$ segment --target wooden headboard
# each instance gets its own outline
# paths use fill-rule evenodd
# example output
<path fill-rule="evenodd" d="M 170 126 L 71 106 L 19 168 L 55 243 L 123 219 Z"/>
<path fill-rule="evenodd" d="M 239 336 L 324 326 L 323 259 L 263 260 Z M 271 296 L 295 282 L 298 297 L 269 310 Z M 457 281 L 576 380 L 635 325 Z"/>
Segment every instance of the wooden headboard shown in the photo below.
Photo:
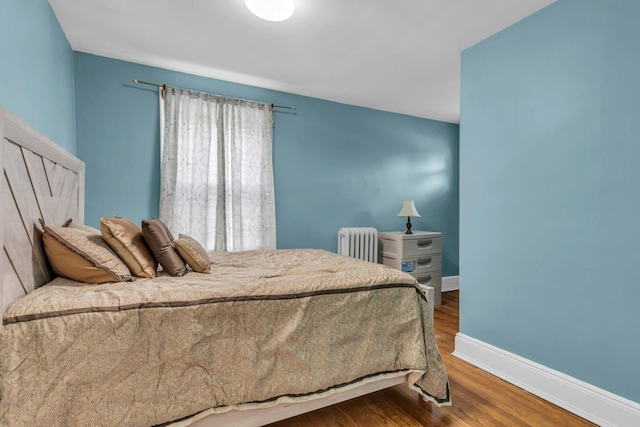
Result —
<path fill-rule="evenodd" d="M 0 261 L 0 314 L 15 300 L 52 279 L 52 273 L 42 246 L 41 229 L 38 219 L 43 218 L 46 224 L 59 225 L 69 218 L 79 223 L 84 223 L 84 163 L 30 127 L 0 106 L 0 161 L 4 172 L 1 186 L 0 207 L 3 225 L 0 229 L 0 243 L 3 248 Z"/>

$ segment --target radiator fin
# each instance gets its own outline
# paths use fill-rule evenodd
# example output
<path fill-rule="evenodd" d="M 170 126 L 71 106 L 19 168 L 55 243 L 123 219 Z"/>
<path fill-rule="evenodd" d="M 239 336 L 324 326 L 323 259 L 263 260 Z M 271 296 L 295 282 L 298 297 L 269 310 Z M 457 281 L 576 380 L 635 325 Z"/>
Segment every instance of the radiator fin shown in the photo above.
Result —
<path fill-rule="evenodd" d="M 376 228 L 370 227 L 344 227 L 339 229 L 338 238 L 338 253 L 342 255 L 375 263 L 378 261 L 378 233 Z"/>

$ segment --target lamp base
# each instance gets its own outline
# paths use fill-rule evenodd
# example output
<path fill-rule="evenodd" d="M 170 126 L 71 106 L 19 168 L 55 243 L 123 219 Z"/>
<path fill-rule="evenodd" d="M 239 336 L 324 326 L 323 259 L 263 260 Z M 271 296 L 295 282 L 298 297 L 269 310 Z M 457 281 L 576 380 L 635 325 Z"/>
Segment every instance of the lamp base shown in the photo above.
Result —
<path fill-rule="evenodd" d="M 413 234 L 412 230 L 411 232 L 411 227 L 412 225 L 410 221 L 410 217 L 408 217 L 408 220 L 406 225 L 407 229 L 408 230 L 404 233 L 407 234 Z"/>

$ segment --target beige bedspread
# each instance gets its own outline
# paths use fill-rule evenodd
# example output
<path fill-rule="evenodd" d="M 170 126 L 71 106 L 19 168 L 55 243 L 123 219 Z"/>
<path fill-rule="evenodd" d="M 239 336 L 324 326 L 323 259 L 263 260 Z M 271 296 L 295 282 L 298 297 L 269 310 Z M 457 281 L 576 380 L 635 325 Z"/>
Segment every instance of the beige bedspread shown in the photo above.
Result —
<path fill-rule="evenodd" d="M 412 277 L 389 268 L 317 250 L 277 250 L 211 254 L 213 275 L 190 273 L 181 278 L 165 276 L 125 283 L 87 285 L 59 278 L 16 301 L 6 312 L 0 339 L 1 386 L 0 417 L 1 425 L 50 426 L 150 426 L 186 417 L 207 409 L 249 402 L 265 402 L 284 396 L 305 396 L 374 375 L 411 369 L 424 373 L 414 385 L 426 399 L 441 404 L 449 404 L 449 392 L 446 374 L 435 342 L 429 310 Z"/>

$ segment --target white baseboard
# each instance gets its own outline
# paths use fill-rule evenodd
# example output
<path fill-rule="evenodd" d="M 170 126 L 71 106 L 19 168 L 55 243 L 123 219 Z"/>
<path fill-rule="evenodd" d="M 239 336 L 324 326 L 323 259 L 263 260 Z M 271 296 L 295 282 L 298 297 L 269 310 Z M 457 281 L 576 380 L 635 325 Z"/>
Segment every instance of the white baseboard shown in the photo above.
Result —
<path fill-rule="evenodd" d="M 441 292 L 446 292 L 459 290 L 459 276 L 448 276 L 442 278 L 442 285 Z"/>
<path fill-rule="evenodd" d="M 458 333 L 455 339 L 455 350 L 453 355 L 467 362 L 577 415 L 601 426 L 622 427 L 632 427 L 640 426 L 640 404 L 599 388 L 567 375 L 471 337 Z"/>

